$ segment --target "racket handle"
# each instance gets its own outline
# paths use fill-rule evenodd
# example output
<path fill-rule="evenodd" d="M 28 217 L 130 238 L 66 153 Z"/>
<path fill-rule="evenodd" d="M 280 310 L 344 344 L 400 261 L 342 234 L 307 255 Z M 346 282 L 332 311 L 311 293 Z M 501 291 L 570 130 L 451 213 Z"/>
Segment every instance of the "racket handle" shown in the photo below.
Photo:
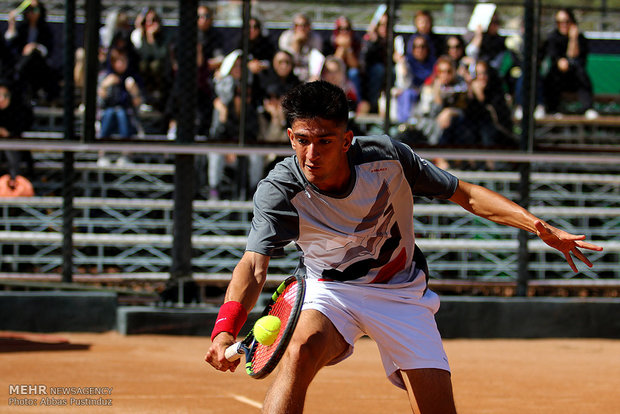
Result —
<path fill-rule="evenodd" d="M 225 354 L 226 359 L 231 362 L 236 360 L 240 358 L 241 354 L 243 353 L 242 348 L 241 342 L 237 342 L 237 343 L 231 345 L 226 349 Z"/>

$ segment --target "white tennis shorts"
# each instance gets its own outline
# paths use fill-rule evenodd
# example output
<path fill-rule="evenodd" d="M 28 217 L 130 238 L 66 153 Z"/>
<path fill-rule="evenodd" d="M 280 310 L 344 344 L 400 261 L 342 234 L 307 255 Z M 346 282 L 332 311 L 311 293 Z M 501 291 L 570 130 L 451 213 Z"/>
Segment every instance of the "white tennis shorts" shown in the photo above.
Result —
<path fill-rule="evenodd" d="M 387 377 L 396 386 L 406 389 L 398 370 L 404 370 L 424 368 L 435 368 L 449 371 L 449 365 L 435 320 L 434 315 L 439 308 L 439 296 L 430 290 L 424 291 L 423 283 L 416 281 L 404 284 L 392 285 L 366 285 L 308 279 L 303 309 L 314 309 L 325 315 L 334 325 L 349 345 L 348 351 L 341 357 L 330 364 L 334 365 L 352 355 L 355 342 L 364 335 L 368 335 L 377 343 Z"/>

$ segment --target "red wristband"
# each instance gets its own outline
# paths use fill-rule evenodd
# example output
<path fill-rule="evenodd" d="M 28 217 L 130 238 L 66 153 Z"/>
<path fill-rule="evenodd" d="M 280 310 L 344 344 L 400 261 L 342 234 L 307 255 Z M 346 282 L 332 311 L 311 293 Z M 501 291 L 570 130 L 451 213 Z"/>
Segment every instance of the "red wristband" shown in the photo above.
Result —
<path fill-rule="evenodd" d="M 211 339 L 212 341 L 220 332 L 226 332 L 230 333 L 235 337 L 236 337 L 247 319 L 247 312 L 240 302 L 232 301 L 228 301 L 223 304 L 220 309 L 212 332 Z"/>

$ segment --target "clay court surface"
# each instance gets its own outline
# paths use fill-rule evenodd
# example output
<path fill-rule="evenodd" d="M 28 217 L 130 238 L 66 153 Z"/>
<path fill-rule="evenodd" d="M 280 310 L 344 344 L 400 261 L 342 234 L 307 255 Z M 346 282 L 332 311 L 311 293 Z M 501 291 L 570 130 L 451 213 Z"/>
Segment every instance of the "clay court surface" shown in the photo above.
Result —
<path fill-rule="evenodd" d="M 0 336 L 0 412 L 143 413 L 258 413 L 260 404 L 271 379 L 253 380 L 240 369 L 235 373 L 219 373 L 205 364 L 202 358 L 209 345 L 209 338 L 153 335 L 122 336 L 117 333 L 89 334 L 60 333 L 53 335 L 3 333 Z M 620 340 L 549 339 L 545 340 L 446 340 L 445 345 L 452 367 L 456 402 L 460 413 L 600 413 L 619 413 L 620 406 Z M 403 413 L 410 412 L 405 392 L 394 387 L 385 378 L 376 347 L 372 341 L 364 338 L 357 344 L 354 356 L 337 366 L 324 369 L 310 388 L 305 413 Z M 70 401 L 71 396 L 76 399 L 111 400 L 112 407 L 74 406 L 19 407 L 8 403 L 10 398 L 40 400 L 45 395 L 9 395 L 11 385 L 45 385 L 49 397 Z M 49 395 L 52 387 L 101 387 L 96 395 Z M 111 395 L 102 393 L 110 387 Z"/>

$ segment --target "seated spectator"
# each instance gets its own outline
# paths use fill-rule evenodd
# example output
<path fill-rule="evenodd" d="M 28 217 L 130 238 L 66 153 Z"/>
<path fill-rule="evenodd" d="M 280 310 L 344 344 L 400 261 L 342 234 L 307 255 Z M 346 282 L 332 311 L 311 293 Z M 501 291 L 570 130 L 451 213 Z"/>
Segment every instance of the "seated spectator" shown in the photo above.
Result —
<path fill-rule="evenodd" d="M 18 81 L 24 86 L 27 97 L 34 101 L 42 101 L 53 102 L 59 95 L 60 87 L 56 71 L 52 69 L 49 61 L 54 44 L 54 39 L 52 31 L 46 20 L 46 10 L 43 4 L 38 0 L 34 0 L 22 12 L 23 20 L 17 24 L 15 9 L 9 13 L 8 26 L 4 36 L 8 44 L 14 51 L 15 55 L 19 57 L 17 61 L 16 74 Z M 40 97 L 39 92 L 44 92 L 46 96 Z"/>
<path fill-rule="evenodd" d="M 497 72 L 485 61 L 478 61 L 475 66 L 475 76 L 469 85 L 468 102 L 466 109 L 466 122 L 465 129 L 474 133 L 476 137 L 475 145 L 479 147 L 490 148 L 488 147 L 514 148 L 516 143 L 512 129 L 511 111 L 507 104 Z"/>
<path fill-rule="evenodd" d="M 133 31 L 140 34 L 139 40 L 134 43 L 140 57 L 139 64 L 139 73 L 144 83 L 143 87 L 146 104 L 151 106 L 158 110 L 163 111 L 170 85 L 169 52 L 169 45 L 161 24 L 161 19 L 154 9 L 148 9 L 141 20 L 141 24 L 138 31 Z"/>
<path fill-rule="evenodd" d="M 137 83 L 128 70 L 128 57 L 124 54 L 117 51 L 111 54 L 111 70 L 103 72 L 100 76 L 98 91 L 99 105 L 102 111 L 100 122 L 101 122 L 99 138 L 110 138 L 114 133 L 123 138 L 130 138 L 136 131 L 135 109 L 141 104 L 141 94 Z M 101 152 L 98 162 L 100 166 L 109 166 L 109 160 Z M 116 161 L 120 164 L 127 163 L 127 157 L 123 155 Z"/>
<path fill-rule="evenodd" d="M 402 123 L 407 121 L 411 116 L 413 110 L 420 97 L 421 87 L 425 82 L 433 73 L 435 59 L 430 55 L 430 51 L 427 39 L 421 35 L 413 35 L 413 41 L 411 44 L 412 50 L 404 56 L 395 51 L 394 59 L 396 63 L 396 82 L 397 120 Z"/>
<path fill-rule="evenodd" d="M 19 95 L 14 95 L 11 83 L 6 80 L 0 80 L 0 139 L 15 139 L 20 138 L 23 132 L 31 127 L 33 120 L 33 112 L 29 103 L 23 102 Z M 32 178 L 34 174 L 34 162 L 30 151 L 21 151 L 5 150 L 4 154 L 8 163 L 9 176 L 14 179 L 20 174 Z M 27 171 L 25 175 L 21 170 L 21 162 L 26 162 L 27 166 Z"/>
<path fill-rule="evenodd" d="M 475 60 L 465 54 L 465 42 L 460 35 L 448 35 L 445 44 L 446 53 L 454 62 L 457 69 L 457 75 L 469 82 L 471 79 L 470 69 L 471 67 L 473 72 L 473 65 L 475 64 Z"/>
<path fill-rule="evenodd" d="M 0 79 L 15 80 L 15 67 L 16 61 L 15 56 L 12 49 L 8 45 L 4 36 L 0 36 Z"/>
<path fill-rule="evenodd" d="M 452 59 L 444 55 L 438 58 L 435 71 L 436 75 L 430 84 L 423 85 L 419 104 L 416 107 L 414 113 L 417 119 L 417 127 L 427 138 L 429 145 L 473 145 L 476 137 L 469 131 L 462 129 L 465 119 L 465 111 L 467 104 L 467 83 L 456 74 L 456 68 Z M 444 160 L 438 160 L 438 165 L 448 166 Z"/>
<path fill-rule="evenodd" d="M 197 64 L 197 88 L 196 105 L 195 110 L 197 127 L 195 132 L 200 135 L 208 135 L 213 115 L 213 101 L 214 97 L 213 82 L 213 73 L 210 68 L 207 59 L 205 59 L 202 50 L 202 44 L 197 43 L 196 66 Z M 178 75 L 178 62 L 176 58 L 176 49 L 172 46 L 171 53 L 171 66 L 173 82 L 173 86 L 168 98 L 164 113 L 167 124 L 167 138 L 170 140 L 176 140 L 177 134 L 177 120 L 179 113 L 181 100 L 184 99 L 184 92 L 181 88 Z"/>
<path fill-rule="evenodd" d="M 599 115 L 593 108 L 593 95 L 591 82 L 586 69 L 586 61 L 589 50 L 587 40 L 580 31 L 572 10 L 564 8 L 555 13 L 556 27 L 549 35 L 546 41 L 545 56 L 549 61 L 549 69 L 543 81 L 544 97 L 547 112 L 552 113 L 558 112 L 563 92 L 576 92 L 583 110 L 588 118 L 595 118 Z"/>
<path fill-rule="evenodd" d="M 261 21 L 255 17 L 249 18 L 248 58 L 248 69 L 255 75 L 269 68 L 272 60 L 277 49 L 269 37 L 264 34 Z M 243 38 L 242 33 L 239 40 L 237 43 L 237 49 L 243 50 Z"/>
<path fill-rule="evenodd" d="M 362 106 L 368 109 L 359 112 L 367 112 L 378 113 L 378 104 L 381 93 L 385 88 L 386 67 L 388 58 L 387 37 L 388 14 L 383 14 L 376 25 L 370 25 L 362 41 L 361 59 L 364 75 L 361 93 L 364 102 Z"/>
<path fill-rule="evenodd" d="M 225 37 L 220 28 L 215 27 L 213 24 L 215 13 L 211 7 L 200 5 L 197 10 L 198 19 L 197 23 L 198 37 L 198 43 L 202 45 L 202 50 L 203 58 L 205 59 L 209 69 L 214 72 L 219 68 L 226 53 L 222 46 L 225 44 Z"/>
<path fill-rule="evenodd" d="M 321 52 L 323 49 L 323 41 L 320 35 L 312 30 L 310 18 L 302 13 L 295 15 L 293 23 L 293 28 L 285 30 L 280 36 L 278 41 L 279 49 L 288 51 L 293 56 L 294 62 L 294 74 L 303 82 L 311 80 L 316 80 L 320 74 L 324 56 Z"/>
<path fill-rule="evenodd" d="M 506 51 L 505 41 L 505 37 L 499 34 L 499 30 L 501 22 L 497 11 L 492 18 L 486 31 L 480 26 L 475 29 L 474 35 L 465 49 L 467 55 L 475 60 L 483 60 L 489 63 L 494 69 L 499 70 Z"/>
<path fill-rule="evenodd" d="M 263 72 L 259 80 L 261 93 L 262 105 L 258 115 L 259 127 L 259 134 L 258 139 L 259 143 L 288 145 L 290 142 L 286 132 L 287 126 L 286 119 L 281 104 L 281 97 L 291 89 L 300 83 L 299 79 L 293 74 L 292 56 L 287 51 L 278 51 L 274 57 L 271 68 Z M 281 159 L 275 155 L 266 156 L 266 163 L 273 164 Z"/>
<path fill-rule="evenodd" d="M 345 16 L 339 16 L 336 21 L 334 29 L 328 43 L 324 49 L 323 53 L 325 56 L 332 55 L 341 59 L 346 64 L 346 73 L 348 78 L 353 84 L 358 94 L 361 90 L 361 81 L 360 60 L 361 44 L 359 40 L 356 36 L 351 23 L 350 19 Z"/>
<path fill-rule="evenodd" d="M 349 107 L 351 111 L 355 112 L 359 101 L 359 95 L 353 83 L 347 76 L 346 65 L 342 59 L 334 55 L 330 55 L 325 58 L 324 64 L 321 73 L 321 79 L 340 87 L 345 93 L 349 103 Z"/>
<path fill-rule="evenodd" d="M 210 136 L 214 141 L 229 143 L 238 142 L 239 136 L 239 128 L 242 121 L 241 116 L 241 110 L 242 96 L 241 92 L 242 68 L 241 50 L 235 50 L 225 57 L 214 79 L 216 96 L 213 103 L 214 109 Z M 226 155 L 210 153 L 208 157 L 208 179 L 210 190 L 209 194 L 211 199 L 219 199 L 226 161 L 230 164 L 236 160 L 234 154 Z M 244 138 L 246 144 L 256 144 L 258 131 L 258 123 L 256 107 L 250 104 L 253 100 L 252 85 L 248 83 L 247 92 L 245 127 L 246 134 Z M 263 178 L 264 158 L 261 154 L 253 154 L 248 157 L 250 162 L 249 171 L 249 188 L 255 188 L 259 180 Z"/>
<path fill-rule="evenodd" d="M 406 49 L 409 55 L 413 48 L 413 42 L 417 37 L 422 36 L 426 39 L 429 51 L 429 55 L 434 62 L 437 57 L 444 53 L 444 41 L 443 37 L 433 31 L 433 17 L 429 10 L 418 10 L 414 16 L 414 24 L 416 31 L 408 40 Z"/>

